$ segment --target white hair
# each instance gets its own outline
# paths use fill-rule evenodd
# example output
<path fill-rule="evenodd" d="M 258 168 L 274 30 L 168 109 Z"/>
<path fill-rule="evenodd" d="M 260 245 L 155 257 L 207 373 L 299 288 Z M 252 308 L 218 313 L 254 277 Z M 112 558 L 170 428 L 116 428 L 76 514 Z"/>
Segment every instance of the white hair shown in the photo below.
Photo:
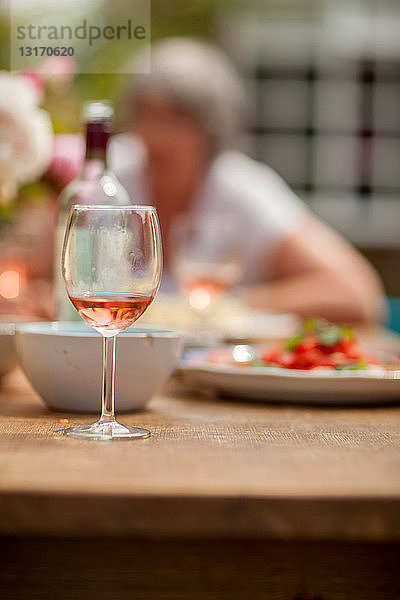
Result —
<path fill-rule="evenodd" d="M 137 101 L 142 96 L 151 93 L 157 93 L 166 97 L 172 102 L 189 111 L 197 118 L 211 138 L 215 152 L 236 146 L 241 133 L 245 106 L 245 94 L 243 85 L 234 67 L 222 51 L 207 42 L 186 38 L 168 38 L 155 43 L 150 50 L 135 58 L 132 68 L 133 75 L 129 81 L 125 100 L 131 115 Z M 139 73 L 149 61 L 148 52 L 151 52 L 150 61 L 152 71 L 148 74 Z"/>

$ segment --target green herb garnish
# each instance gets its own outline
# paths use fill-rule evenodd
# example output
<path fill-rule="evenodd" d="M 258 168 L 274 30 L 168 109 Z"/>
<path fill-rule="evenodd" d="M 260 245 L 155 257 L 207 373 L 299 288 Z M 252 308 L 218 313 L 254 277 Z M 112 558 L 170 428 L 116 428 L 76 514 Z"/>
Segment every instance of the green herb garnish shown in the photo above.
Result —
<path fill-rule="evenodd" d="M 294 336 L 287 342 L 285 346 L 285 350 L 290 351 L 295 351 L 300 344 L 301 344 L 304 339 L 304 335 L 302 331 Z"/>
<path fill-rule="evenodd" d="M 339 371 L 346 370 L 363 370 L 367 368 L 367 362 L 363 359 L 362 359 L 355 363 L 350 363 L 346 365 L 339 365 L 334 368 Z"/>

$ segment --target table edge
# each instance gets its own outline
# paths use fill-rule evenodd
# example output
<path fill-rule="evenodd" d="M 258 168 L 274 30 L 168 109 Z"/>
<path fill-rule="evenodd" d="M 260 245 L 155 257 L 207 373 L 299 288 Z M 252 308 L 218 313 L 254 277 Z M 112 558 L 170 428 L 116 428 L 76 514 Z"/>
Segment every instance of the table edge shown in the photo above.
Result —
<path fill-rule="evenodd" d="M 400 540 L 400 497 L 300 497 L 276 496 L 272 497 L 173 495 L 142 494 L 130 495 L 112 494 L 106 495 L 67 493 L 54 493 L 9 491 L 0 493 L 0 535 L 101 536 L 128 536 L 144 538 L 213 539 L 234 539 L 331 540 L 390 542 Z"/>

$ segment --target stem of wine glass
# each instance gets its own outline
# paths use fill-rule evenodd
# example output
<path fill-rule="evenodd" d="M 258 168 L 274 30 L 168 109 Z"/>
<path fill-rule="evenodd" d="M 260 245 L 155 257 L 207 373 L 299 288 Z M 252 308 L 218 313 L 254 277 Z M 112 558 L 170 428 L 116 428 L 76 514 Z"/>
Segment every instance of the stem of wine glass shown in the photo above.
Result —
<path fill-rule="evenodd" d="M 99 423 L 115 422 L 115 368 L 116 346 L 116 335 L 110 337 L 103 336 L 103 368 L 102 391 L 102 412 Z"/>

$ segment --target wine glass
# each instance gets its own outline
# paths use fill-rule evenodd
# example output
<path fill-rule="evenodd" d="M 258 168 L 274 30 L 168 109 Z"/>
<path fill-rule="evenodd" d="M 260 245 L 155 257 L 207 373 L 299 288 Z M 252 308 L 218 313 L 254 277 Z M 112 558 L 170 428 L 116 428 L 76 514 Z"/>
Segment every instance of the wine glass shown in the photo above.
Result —
<path fill-rule="evenodd" d="M 116 421 L 114 405 L 115 381 L 115 354 L 117 334 L 130 326 L 141 316 L 152 301 L 159 287 L 162 270 L 162 252 L 160 231 L 156 209 L 146 206 L 97 206 L 74 205 L 70 213 L 65 235 L 62 258 L 62 271 L 69 298 L 83 319 L 103 335 L 102 411 L 99 420 L 93 424 L 66 428 L 64 433 L 74 437 L 107 440 L 142 438 L 150 436 L 150 432 L 144 429 L 122 425 Z"/>
<path fill-rule="evenodd" d="M 176 217 L 172 224 L 170 233 L 172 254 L 171 259 L 172 270 L 182 291 L 187 297 L 190 305 L 195 311 L 204 315 L 212 308 L 219 299 L 241 279 L 244 267 L 243 256 L 243 227 L 237 220 L 226 215 L 211 215 L 183 214 Z"/>

